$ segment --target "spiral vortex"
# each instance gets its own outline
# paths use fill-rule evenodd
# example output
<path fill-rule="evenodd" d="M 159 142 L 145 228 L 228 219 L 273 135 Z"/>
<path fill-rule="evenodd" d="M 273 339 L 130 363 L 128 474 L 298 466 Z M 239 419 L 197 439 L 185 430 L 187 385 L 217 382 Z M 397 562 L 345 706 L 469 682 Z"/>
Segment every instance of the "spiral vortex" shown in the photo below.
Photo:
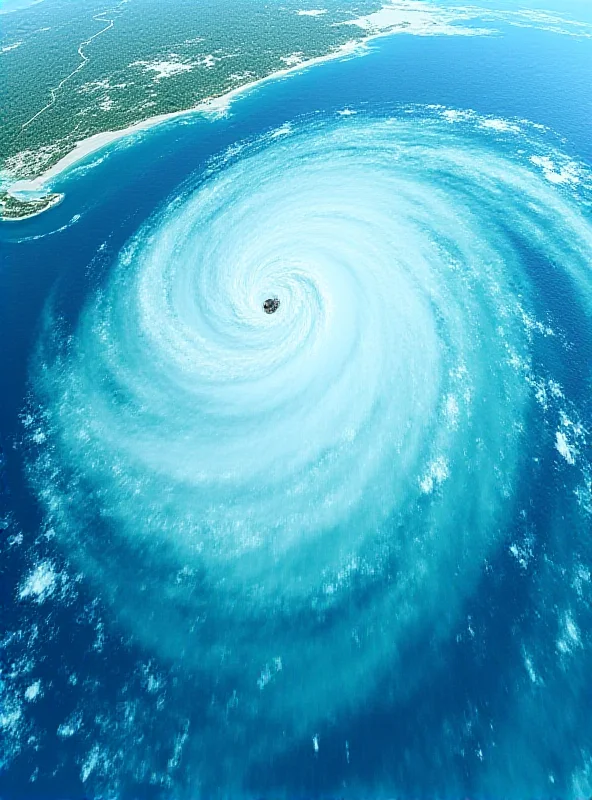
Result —
<path fill-rule="evenodd" d="M 63 336 L 50 308 L 32 381 L 43 412 L 44 442 L 30 475 L 53 529 L 140 641 L 164 658 L 181 660 L 207 684 L 216 680 L 241 699 L 247 716 L 277 720 L 298 734 L 328 714 L 359 705 L 415 641 L 444 637 L 478 580 L 484 562 L 498 548 L 513 517 L 526 462 L 539 446 L 530 427 L 536 387 L 553 378 L 540 354 L 555 335 L 540 309 L 534 264 L 552 265 L 571 286 L 588 319 L 592 309 L 592 227 L 578 208 L 575 168 L 553 172 L 549 157 L 533 158 L 529 132 L 484 123 L 474 114 L 455 121 L 438 110 L 406 110 L 384 119 L 365 115 L 301 122 L 286 136 L 267 136 L 228 153 L 190 183 L 137 233 L 84 308 L 72 336 Z M 263 302 L 278 297 L 277 313 L 264 313 Z M 415 679 L 401 675 L 401 693 Z"/>

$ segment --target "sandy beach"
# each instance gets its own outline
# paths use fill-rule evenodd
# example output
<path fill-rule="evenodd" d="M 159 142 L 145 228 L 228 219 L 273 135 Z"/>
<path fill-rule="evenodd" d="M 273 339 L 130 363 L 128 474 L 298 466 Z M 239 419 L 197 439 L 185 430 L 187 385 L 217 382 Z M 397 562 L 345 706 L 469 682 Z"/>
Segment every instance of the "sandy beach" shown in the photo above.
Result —
<path fill-rule="evenodd" d="M 50 189 L 51 184 L 58 176 L 90 155 L 122 139 L 148 130 L 163 123 L 189 115 L 198 114 L 217 116 L 226 112 L 234 101 L 266 82 L 278 79 L 327 61 L 362 54 L 369 40 L 378 37 L 369 35 L 362 40 L 352 40 L 330 53 L 313 59 L 305 60 L 297 64 L 272 73 L 255 81 L 241 85 L 217 97 L 208 98 L 192 108 L 148 118 L 123 129 L 99 133 L 78 142 L 72 150 L 55 164 L 35 179 L 19 179 L 5 188 L 12 196 L 26 196 L 30 198 L 36 195 L 42 195 Z"/>
<path fill-rule="evenodd" d="M 539 27 L 542 21 L 527 10 L 506 13 L 502 12 L 484 13 L 478 9 L 470 7 L 441 8 L 411 0 L 390 0 L 379 11 L 342 23 L 360 28 L 362 35 L 324 55 L 287 66 L 259 79 L 243 84 L 217 97 L 208 98 L 191 108 L 150 117 L 119 130 L 101 132 L 80 141 L 58 162 L 36 178 L 17 180 L 4 186 L 4 190 L 15 196 L 40 196 L 47 192 L 53 180 L 86 157 L 121 139 L 147 130 L 155 126 L 174 119 L 192 114 L 217 115 L 225 113 L 233 101 L 265 82 L 278 79 L 327 61 L 365 53 L 368 43 L 372 40 L 399 33 L 413 34 L 422 36 L 445 35 L 495 35 L 496 29 L 467 25 L 480 18 L 490 21 L 508 20 L 525 27 Z M 552 23 L 559 33 L 576 34 L 586 37 L 592 36 L 587 30 L 581 30 L 582 24 L 560 16 L 547 14 L 543 21 L 547 27 Z M 564 30 L 564 26 L 576 26 L 578 30 Z M 314 11 L 305 13 L 318 14 Z"/>

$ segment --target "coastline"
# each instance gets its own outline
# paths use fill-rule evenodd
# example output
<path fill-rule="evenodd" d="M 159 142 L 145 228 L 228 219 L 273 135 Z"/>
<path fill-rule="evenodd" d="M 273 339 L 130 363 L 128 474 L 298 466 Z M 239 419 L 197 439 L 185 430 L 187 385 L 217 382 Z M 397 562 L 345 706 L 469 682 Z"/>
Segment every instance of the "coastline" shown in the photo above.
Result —
<path fill-rule="evenodd" d="M 99 132 L 77 142 L 71 151 L 37 177 L 11 180 L 9 173 L 3 190 L 17 199 L 41 199 L 50 192 L 51 183 L 63 173 L 89 156 L 124 138 L 146 131 L 156 126 L 181 117 L 196 114 L 217 116 L 226 112 L 234 101 L 265 83 L 291 75 L 328 61 L 367 54 L 370 42 L 393 35 L 405 33 L 425 36 L 442 35 L 492 35 L 496 33 L 495 29 L 478 27 L 470 28 L 465 25 L 456 25 L 457 20 L 451 19 L 449 14 L 431 16 L 427 19 L 423 12 L 416 21 L 401 15 L 394 2 L 394 7 L 383 6 L 379 15 L 388 10 L 395 14 L 395 19 L 375 21 L 370 25 L 371 16 L 343 23 L 361 28 L 361 35 L 346 42 L 327 53 L 272 72 L 262 77 L 238 86 L 217 96 L 208 97 L 192 107 L 150 117 L 118 130 Z M 19 219 L 29 219 L 28 215 Z"/>
<path fill-rule="evenodd" d="M 45 206 L 29 213 L 17 217 L 13 217 L 0 215 L 0 221 L 3 222 L 12 223 L 30 219 L 43 213 L 51 208 L 53 208 L 61 204 L 65 198 L 64 193 L 60 193 Z"/>
<path fill-rule="evenodd" d="M 268 81 L 274 81 L 325 62 L 365 54 L 370 41 L 401 33 L 423 36 L 450 35 L 497 35 L 498 27 L 483 27 L 474 24 L 476 20 L 500 22 L 507 18 L 519 20 L 512 23 L 526 27 L 544 27 L 552 24 L 559 27 L 556 32 L 570 35 L 592 37 L 592 26 L 553 14 L 546 20 L 534 19 L 527 12 L 487 13 L 485 9 L 436 7 L 428 3 L 420 8 L 403 0 L 386 0 L 379 10 L 351 20 L 335 24 L 356 26 L 361 30 L 353 38 L 322 55 L 306 59 L 235 87 L 221 94 L 208 97 L 191 107 L 149 117 L 117 130 L 109 130 L 93 134 L 76 142 L 70 151 L 42 173 L 32 178 L 18 178 L 9 170 L 0 171 L 0 189 L 18 201 L 44 200 L 50 192 L 53 181 L 76 164 L 121 139 L 142 133 L 160 124 L 191 114 L 216 115 L 224 114 L 235 100 Z M 49 204 L 34 215 L 53 206 Z M 32 214 L 17 219 L 29 219 Z M 44 0 L 32 0 L 33 4 Z M 0 222 L 6 219 L 0 214 Z M 578 26 L 576 30 L 568 28 Z"/>
<path fill-rule="evenodd" d="M 46 171 L 33 179 L 20 179 L 8 184 L 4 190 L 9 194 L 18 199 L 41 197 L 49 191 L 51 182 L 64 172 L 90 155 L 121 139 L 143 132 L 169 121 L 190 115 L 199 114 L 216 116 L 225 113 L 234 101 L 264 83 L 281 78 L 327 61 L 363 54 L 369 40 L 385 36 L 384 32 L 348 42 L 328 54 L 303 61 L 298 64 L 273 72 L 268 75 L 237 87 L 216 97 L 208 98 L 190 108 L 150 117 L 119 130 L 98 133 L 77 142 L 73 149 Z M 31 214 L 11 221 L 32 218 Z M 42 209 L 33 215 L 37 215 L 48 209 Z M 388 31 L 393 34 L 398 31 Z"/>

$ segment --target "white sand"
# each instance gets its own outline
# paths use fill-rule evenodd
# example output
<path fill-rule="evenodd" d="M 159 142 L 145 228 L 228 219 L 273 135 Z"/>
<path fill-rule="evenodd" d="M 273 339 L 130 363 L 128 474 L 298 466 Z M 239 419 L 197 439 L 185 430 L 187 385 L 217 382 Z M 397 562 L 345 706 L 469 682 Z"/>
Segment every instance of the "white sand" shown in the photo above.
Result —
<path fill-rule="evenodd" d="M 287 67 L 263 78 L 242 85 L 216 98 L 210 98 L 189 109 L 148 118 L 124 129 L 96 134 L 77 143 L 74 149 L 52 167 L 35 179 L 16 181 L 8 187 L 9 193 L 17 195 L 24 193 L 31 195 L 46 192 L 50 183 L 63 172 L 91 154 L 122 138 L 141 132 L 167 121 L 186 115 L 197 113 L 218 115 L 225 112 L 236 98 L 247 93 L 258 85 L 327 61 L 356 53 L 361 54 L 370 40 L 397 33 L 409 33 L 417 35 L 490 35 L 495 32 L 489 29 L 463 26 L 461 22 L 472 21 L 481 16 L 486 16 L 485 11 L 470 7 L 444 8 L 416 0 L 390 0 L 377 12 L 338 24 L 357 27 L 366 33 L 360 38 L 352 40 L 326 55 L 296 63 L 295 55 L 284 58 Z M 296 12 L 305 15 L 317 15 L 322 9 Z"/>
<path fill-rule="evenodd" d="M 168 121 L 184 116 L 198 113 L 217 116 L 226 112 L 233 101 L 261 84 L 290 74 L 326 61 L 350 55 L 357 51 L 361 51 L 370 37 L 366 37 L 363 41 L 350 41 L 329 54 L 302 62 L 236 88 L 216 98 L 211 98 L 203 101 L 193 108 L 155 116 L 134 124 L 124 129 L 99 133 L 78 142 L 73 149 L 53 166 L 36 178 L 19 180 L 7 186 L 7 191 L 16 196 L 28 195 L 28 199 L 47 191 L 51 182 L 62 173 L 88 156 L 123 138 L 142 132 Z"/>

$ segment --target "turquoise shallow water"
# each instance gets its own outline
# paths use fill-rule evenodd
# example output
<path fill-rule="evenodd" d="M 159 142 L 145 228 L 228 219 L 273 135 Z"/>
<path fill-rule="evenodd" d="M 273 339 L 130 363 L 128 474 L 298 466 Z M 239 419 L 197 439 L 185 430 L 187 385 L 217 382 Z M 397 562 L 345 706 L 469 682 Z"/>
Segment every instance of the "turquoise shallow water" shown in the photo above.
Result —
<path fill-rule="evenodd" d="M 589 44 L 526 30 L 493 40 L 385 39 L 366 57 L 326 65 L 252 92 L 224 119 L 176 124 L 94 158 L 55 185 L 67 194 L 63 205 L 25 224 L 3 226 L 2 371 L 8 378 L 0 409 L 5 459 L 3 543 L 2 782 L 7 797 L 42 797 L 377 796 L 576 797 L 590 790 L 590 605 L 592 296 L 588 92 L 581 78 Z M 276 315 L 262 313 L 268 296 L 281 300 Z"/>
<path fill-rule="evenodd" d="M 0 7 L 0 14 L 6 14 L 23 10 L 33 5 L 43 2 L 43 0 L 2 0 Z"/>

